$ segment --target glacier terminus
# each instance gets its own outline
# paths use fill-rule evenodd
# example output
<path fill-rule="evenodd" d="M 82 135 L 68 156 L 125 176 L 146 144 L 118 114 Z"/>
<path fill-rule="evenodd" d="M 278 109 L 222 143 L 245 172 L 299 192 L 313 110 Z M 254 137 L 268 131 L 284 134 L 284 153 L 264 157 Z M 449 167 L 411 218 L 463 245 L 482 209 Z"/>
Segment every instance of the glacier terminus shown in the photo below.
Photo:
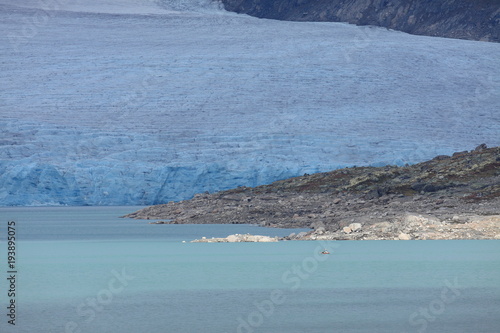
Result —
<path fill-rule="evenodd" d="M 294 176 L 356 165 L 400 165 L 419 162 L 436 156 L 471 149 L 482 143 L 492 146 L 500 145 L 500 44 L 411 35 L 383 28 L 324 22 L 287 22 L 256 18 L 224 11 L 218 2 L 206 0 L 164 1 L 139 0 L 73 1 L 0 0 L 0 190 L 0 206 L 68 205 L 148 205 L 189 198 L 200 192 L 212 192 L 239 186 L 254 186 Z"/>

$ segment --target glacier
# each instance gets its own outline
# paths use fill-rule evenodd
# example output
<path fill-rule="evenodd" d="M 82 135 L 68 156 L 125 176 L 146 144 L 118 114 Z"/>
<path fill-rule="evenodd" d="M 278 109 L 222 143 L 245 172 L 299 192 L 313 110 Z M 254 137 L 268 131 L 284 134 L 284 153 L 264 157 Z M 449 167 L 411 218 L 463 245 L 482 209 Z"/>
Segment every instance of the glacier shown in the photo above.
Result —
<path fill-rule="evenodd" d="M 16 1 L 0 0 L 0 104 L 0 206 L 62 205 L 149 205 L 190 198 L 196 193 L 216 191 L 241 186 L 254 186 L 294 176 L 356 165 L 400 165 L 419 162 L 440 155 L 471 149 L 482 143 L 492 146 L 500 145 L 500 44 L 411 35 L 382 28 L 323 22 L 288 22 L 260 19 L 224 11 L 218 2 L 206 0 L 163 1 L 143 0 L 20 0 Z"/>

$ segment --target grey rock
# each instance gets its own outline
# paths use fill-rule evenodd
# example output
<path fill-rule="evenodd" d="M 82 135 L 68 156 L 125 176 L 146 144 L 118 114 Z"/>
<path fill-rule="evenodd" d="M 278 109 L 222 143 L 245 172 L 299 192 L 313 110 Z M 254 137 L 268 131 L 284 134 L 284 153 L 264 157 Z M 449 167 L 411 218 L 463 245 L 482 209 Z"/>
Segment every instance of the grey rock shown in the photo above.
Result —
<path fill-rule="evenodd" d="M 320 235 L 325 233 L 326 231 L 327 230 L 323 227 L 320 227 L 315 230 L 316 234 L 319 234 Z"/>
<path fill-rule="evenodd" d="M 295 238 L 302 238 L 306 236 L 308 234 L 305 232 L 301 232 L 297 234 Z"/>
<path fill-rule="evenodd" d="M 453 153 L 452 157 L 459 157 L 463 156 L 469 152 L 467 151 L 460 151 L 462 152 L 457 152 Z"/>
<path fill-rule="evenodd" d="M 368 192 L 365 196 L 366 199 L 370 200 L 379 198 L 386 194 L 386 192 L 385 190 L 381 188 L 377 188 L 377 189 L 372 190 Z"/>
<path fill-rule="evenodd" d="M 398 237 L 399 240 L 411 240 L 411 236 L 408 234 L 404 233 L 400 233 Z"/>
<path fill-rule="evenodd" d="M 450 156 L 446 155 L 440 155 L 436 156 L 433 160 L 435 160 L 439 161 L 451 158 Z"/>
<path fill-rule="evenodd" d="M 322 221 L 316 221 L 312 223 L 311 222 L 310 228 L 316 230 L 319 228 L 324 228 L 325 226 L 324 222 Z"/>
<path fill-rule="evenodd" d="M 353 231 L 357 231 L 361 229 L 362 228 L 362 224 L 360 223 L 351 223 L 349 226 L 349 228 Z"/>
<path fill-rule="evenodd" d="M 487 149 L 487 145 L 484 143 L 482 144 L 481 144 L 474 149 L 475 152 L 479 152 L 484 150 Z"/>

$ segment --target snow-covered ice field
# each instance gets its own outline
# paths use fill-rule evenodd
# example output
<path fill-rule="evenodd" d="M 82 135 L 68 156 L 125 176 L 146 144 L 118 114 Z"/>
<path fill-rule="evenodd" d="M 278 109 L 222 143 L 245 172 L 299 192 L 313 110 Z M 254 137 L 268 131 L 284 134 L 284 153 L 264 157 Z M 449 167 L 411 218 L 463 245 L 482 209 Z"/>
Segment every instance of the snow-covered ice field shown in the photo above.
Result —
<path fill-rule="evenodd" d="M 241 185 L 252 186 L 292 176 L 354 165 L 374 165 L 414 163 L 442 154 L 471 149 L 479 144 L 500 145 L 500 44 L 418 36 L 372 27 L 359 27 L 338 23 L 279 22 L 225 12 L 220 4 L 206 0 L 163 1 L 141 0 L 18 0 L 0 0 L 0 205 L 44 205 L 48 204 L 91 205 L 151 204 L 187 198 L 198 192 L 221 190 Z"/>

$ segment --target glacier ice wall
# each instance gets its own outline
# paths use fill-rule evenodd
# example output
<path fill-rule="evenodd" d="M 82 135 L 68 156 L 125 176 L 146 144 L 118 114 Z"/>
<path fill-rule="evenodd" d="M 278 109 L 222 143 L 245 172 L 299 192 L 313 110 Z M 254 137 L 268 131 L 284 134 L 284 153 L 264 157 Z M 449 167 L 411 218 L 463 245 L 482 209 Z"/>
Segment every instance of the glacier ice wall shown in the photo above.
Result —
<path fill-rule="evenodd" d="M 56 2 L 49 9 L 37 1 L 22 0 L 13 5 L 8 0 L 0 0 L 0 28 L 7 32 L 0 37 L 0 205 L 144 205 L 188 198 L 195 193 L 268 183 L 278 179 L 353 165 L 374 165 L 414 163 L 439 155 L 472 148 L 483 142 L 491 146 L 500 144 L 500 44 L 414 36 L 384 29 L 335 23 L 284 22 L 258 19 L 226 12 L 205 0 L 173 1 L 127 0 Z"/>

